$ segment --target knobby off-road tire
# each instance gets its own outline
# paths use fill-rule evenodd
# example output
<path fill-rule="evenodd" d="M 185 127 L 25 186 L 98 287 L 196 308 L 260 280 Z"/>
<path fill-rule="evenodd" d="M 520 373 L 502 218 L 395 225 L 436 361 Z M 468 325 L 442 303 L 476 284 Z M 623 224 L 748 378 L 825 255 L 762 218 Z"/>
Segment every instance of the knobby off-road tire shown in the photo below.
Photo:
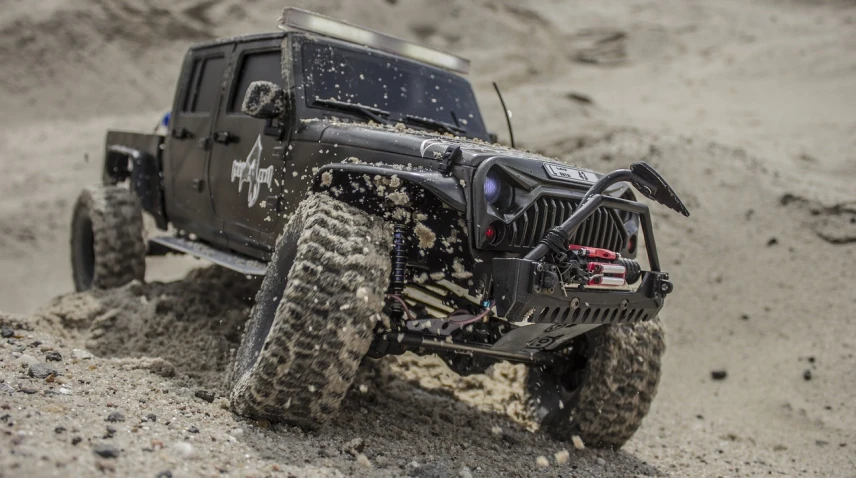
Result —
<path fill-rule="evenodd" d="M 530 367 L 526 383 L 533 417 L 541 424 L 541 428 L 559 440 L 568 441 L 576 434 L 589 446 L 619 449 L 637 430 L 646 414 L 655 395 L 661 372 L 661 358 L 665 350 L 664 330 L 658 317 L 646 322 L 606 326 L 584 338 L 573 353 L 571 366 L 562 367 Z"/>
<path fill-rule="evenodd" d="M 93 288 L 107 289 L 121 286 L 135 280 L 144 280 L 145 272 L 146 247 L 143 232 L 143 218 L 141 208 L 137 199 L 129 190 L 115 186 L 90 186 L 81 192 L 74 207 L 71 230 L 71 255 L 74 285 L 77 292 Z"/>
<path fill-rule="evenodd" d="M 304 200 L 292 216 L 279 242 L 260 289 L 240 347 L 233 365 L 230 400 L 234 411 L 240 415 L 290 423 L 305 428 L 317 428 L 335 414 L 353 381 L 361 360 L 366 354 L 372 341 L 374 327 L 380 319 L 390 275 L 391 228 L 380 219 L 323 194 L 316 194 Z"/>

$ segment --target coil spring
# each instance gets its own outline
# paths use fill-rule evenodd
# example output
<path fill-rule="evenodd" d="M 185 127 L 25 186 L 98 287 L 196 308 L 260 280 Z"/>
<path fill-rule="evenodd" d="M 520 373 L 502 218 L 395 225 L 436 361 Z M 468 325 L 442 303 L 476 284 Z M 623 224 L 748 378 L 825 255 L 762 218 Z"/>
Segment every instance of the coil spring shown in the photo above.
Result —
<path fill-rule="evenodd" d="M 406 243 L 405 226 L 401 224 L 394 224 L 393 247 L 391 256 L 392 266 L 392 274 L 390 288 L 393 294 L 399 294 L 404 290 L 406 279 L 405 275 L 406 271 L 407 251 Z"/>
<path fill-rule="evenodd" d="M 641 275 L 641 266 L 636 260 L 624 258 L 617 259 L 617 263 L 625 267 L 626 273 L 625 277 L 627 284 L 632 284 L 636 282 L 640 279 Z"/>

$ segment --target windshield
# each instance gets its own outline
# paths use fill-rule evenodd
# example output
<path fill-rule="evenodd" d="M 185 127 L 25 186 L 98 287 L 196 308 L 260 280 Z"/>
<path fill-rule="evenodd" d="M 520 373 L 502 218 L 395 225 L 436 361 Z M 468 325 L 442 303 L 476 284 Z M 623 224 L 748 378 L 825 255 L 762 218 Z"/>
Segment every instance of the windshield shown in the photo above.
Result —
<path fill-rule="evenodd" d="M 331 106 L 332 102 L 359 104 L 380 113 L 391 122 L 401 121 L 407 125 L 443 131 L 442 123 L 459 128 L 456 132 L 466 136 L 485 138 L 486 133 L 472 90 L 466 80 L 450 73 L 407 60 L 368 51 L 356 51 L 321 43 L 305 42 L 302 47 L 303 79 L 307 107 L 320 107 L 316 99 L 325 100 L 326 106 Z"/>

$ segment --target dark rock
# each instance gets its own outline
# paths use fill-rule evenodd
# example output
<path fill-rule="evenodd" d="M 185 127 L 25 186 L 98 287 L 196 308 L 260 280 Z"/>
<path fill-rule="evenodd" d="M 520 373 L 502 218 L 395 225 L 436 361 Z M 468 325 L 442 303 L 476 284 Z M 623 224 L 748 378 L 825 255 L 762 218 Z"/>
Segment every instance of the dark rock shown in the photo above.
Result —
<path fill-rule="evenodd" d="M 173 478 L 171 471 L 167 470 L 157 473 L 156 478 Z"/>
<path fill-rule="evenodd" d="M 120 450 L 116 447 L 112 445 L 106 444 L 98 444 L 93 447 L 93 452 L 97 455 L 103 458 L 118 458 L 120 454 Z"/>
<path fill-rule="evenodd" d="M 38 393 L 38 390 L 36 389 L 24 387 L 20 387 L 22 388 L 19 388 L 19 391 L 26 394 L 34 394 Z"/>
<path fill-rule="evenodd" d="M 79 436 L 77 436 L 72 438 L 71 443 L 72 445 L 76 445 L 80 443 L 82 440 L 83 439 Z"/>
<path fill-rule="evenodd" d="M 45 359 L 48 361 L 53 361 L 57 362 L 62 361 L 62 356 L 59 352 L 55 351 L 48 351 L 45 355 Z"/>
<path fill-rule="evenodd" d="M 777 238 L 773 237 L 767 241 L 767 246 L 769 247 L 774 246 L 778 244 L 778 242 Z"/>
<path fill-rule="evenodd" d="M 117 430 L 116 428 L 107 425 L 106 430 L 106 434 L 102 437 L 105 438 L 113 438 Z"/>
<path fill-rule="evenodd" d="M 803 376 L 804 380 L 808 381 L 812 379 L 812 374 L 811 370 L 805 370 L 803 374 Z"/>
<path fill-rule="evenodd" d="M 742 320 L 749 320 L 749 318 L 750 318 L 748 314 L 742 314 L 741 317 Z"/>
<path fill-rule="evenodd" d="M 29 376 L 34 378 L 41 379 L 45 379 L 51 375 L 58 376 L 61 374 L 53 368 L 45 364 L 38 363 L 40 364 L 34 364 L 29 366 L 28 373 Z"/>
<path fill-rule="evenodd" d="M 191 426 L 186 430 L 190 433 L 194 434 L 198 434 L 199 433 L 199 429 L 195 426 Z"/>
<path fill-rule="evenodd" d="M 109 422 L 124 422 L 125 418 L 123 414 L 117 411 L 109 414 L 105 420 Z"/>
<path fill-rule="evenodd" d="M 0 336 L 2 336 L 2 338 L 11 338 L 15 335 L 14 330 L 8 327 L 2 327 L 0 330 Z"/>
<path fill-rule="evenodd" d="M 216 397 L 216 393 L 204 390 L 198 390 L 195 392 L 195 396 L 207 402 L 212 403 Z"/>
<path fill-rule="evenodd" d="M 157 421 L 157 416 L 154 414 L 153 414 L 150 413 L 145 416 L 146 420 L 153 423 Z"/>
<path fill-rule="evenodd" d="M 807 358 L 810 363 L 815 363 L 815 358 L 814 356 L 810 356 Z"/>
<path fill-rule="evenodd" d="M 63 433 L 66 431 L 66 428 L 61 426 L 57 426 L 54 431 L 58 434 Z"/>
<path fill-rule="evenodd" d="M 711 378 L 714 380 L 724 380 L 727 376 L 727 371 L 725 370 L 715 370 L 711 371 Z"/>

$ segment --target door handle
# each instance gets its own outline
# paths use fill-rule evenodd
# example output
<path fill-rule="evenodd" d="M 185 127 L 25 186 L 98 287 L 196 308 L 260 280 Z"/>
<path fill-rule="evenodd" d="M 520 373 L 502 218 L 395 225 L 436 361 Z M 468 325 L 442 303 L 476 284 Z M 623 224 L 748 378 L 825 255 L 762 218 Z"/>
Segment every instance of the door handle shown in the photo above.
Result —
<path fill-rule="evenodd" d="M 239 137 L 231 132 L 225 131 L 218 131 L 213 134 L 213 141 L 219 143 L 226 145 L 230 143 L 236 143 L 239 141 Z"/>
<path fill-rule="evenodd" d="M 183 127 L 176 129 L 172 129 L 170 134 L 174 138 L 180 140 L 188 139 L 193 137 L 193 133 Z"/>

